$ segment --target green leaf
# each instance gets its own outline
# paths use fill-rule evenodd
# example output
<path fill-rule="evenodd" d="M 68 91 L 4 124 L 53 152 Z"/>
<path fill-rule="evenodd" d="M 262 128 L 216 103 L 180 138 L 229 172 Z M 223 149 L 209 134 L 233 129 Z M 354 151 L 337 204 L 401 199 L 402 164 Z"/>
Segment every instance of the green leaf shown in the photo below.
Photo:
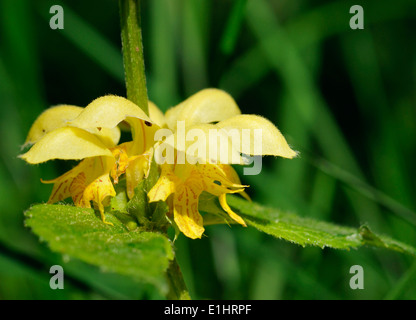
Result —
<path fill-rule="evenodd" d="M 87 209 L 66 205 L 56 205 L 42 204 L 33 206 L 25 213 L 26 218 L 25 223 L 37 235 L 49 245 L 52 250 L 100 267 L 104 271 L 113 272 L 128 276 L 137 281 L 150 283 L 156 286 L 163 294 L 167 292 L 167 286 L 165 274 L 170 262 L 174 256 L 170 240 L 162 234 L 154 232 L 146 232 L 137 227 L 132 231 L 112 214 L 106 214 L 106 220 L 115 226 L 105 225 L 95 214 L 93 209 Z"/>
<path fill-rule="evenodd" d="M 395 240 L 387 236 L 377 235 L 370 230 L 368 226 L 362 226 L 358 228 L 347 227 L 303 217 L 291 213 L 283 212 L 274 208 L 270 208 L 248 201 L 236 196 L 229 195 L 227 198 L 228 203 L 234 211 L 244 219 L 248 225 L 277 238 L 283 239 L 303 246 L 310 245 L 317 246 L 321 248 L 329 247 L 337 249 L 343 249 L 358 248 L 365 245 L 384 248 L 416 256 L 416 249 L 413 247 Z M 222 220 L 224 224 L 233 222 L 229 219 L 224 218 L 224 214 L 220 207 L 214 202 L 212 198 L 204 197 L 200 203 L 200 210 L 208 213 L 204 215 L 204 221 L 207 220 L 207 224 L 213 224 Z M 216 221 L 215 219 L 216 214 L 218 216 Z"/>
<path fill-rule="evenodd" d="M 404 253 L 407 253 L 416 256 L 416 248 L 406 244 L 400 242 L 383 235 L 376 235 L 370 230 L 368 226 L 364 225 L 359 228 L 359 233 L 362 240 L 365 244 L 388 249 Z"/>
<path fill-rule="evenodd" d="M 148 215 L 150 211 L 147 195 L 146 189 L 146 178 L 139 182 L 139 183 L 134 190 L 135 190 L 133 198 L 127 203 L 127 212 L 131 215 L 135 217 L 139 223 L 147 228 L 148 224 Z"/>
<path fill-rule="evenodd" d="M 111 211 L 116 211 L 124 213 L 128 213 L 127 207 L 129 202 L 128 197 L 126 191 L 126 181 L 125 179 L 121 179 L 118 184 L 115 185 L 116 196 L 112 198 L 110 203 Z"/>
<path fill-rule="evenodd" d="M 227 197 L 228 203 L 234 210 L 238 214 L 245 220 L 247 224 L 278 238 L 282 238 L 289 241 L 303 246 L 310 245 L 318 246 L 322 248 L 329 247 L 340 249 L 348 249 L 352 247 L 357 247 L 361 245 L 361 241 L 359 237 L 354 235 L 358 233 L 356 229 L 338 226 L 330 223 L 319 221 L 313 219 L 301 217 L 294 214 L 282 212 L 278 210 L 265 207 L 234 197 Z"/>
<path fill-rule="evenodd" d="M 148 231 L 159 230 L 157 231 L 166 232 L 167 228 L 171 224 L 165 215 L 169 212 L 169 208 L 165 202 L 160 201 L 156 203 L 149 203 L 148 195 L 147 194 L 156 183 L 159 177 L 158 167 L 154 159 L 152 159 L 150 170 L 148 177 L 144 179 L 136 186 L 133 198 L 129 201 L 125 207 L 127 213 L 132 216 L 136 217 L 137 221 Z"/>

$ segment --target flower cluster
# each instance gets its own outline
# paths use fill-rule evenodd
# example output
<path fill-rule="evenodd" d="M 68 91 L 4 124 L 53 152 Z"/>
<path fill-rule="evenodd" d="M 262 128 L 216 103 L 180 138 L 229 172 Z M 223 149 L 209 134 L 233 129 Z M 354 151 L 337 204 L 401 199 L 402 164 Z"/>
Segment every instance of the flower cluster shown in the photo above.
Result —
<path fill-rule="evenodd" d="M 114 187 L 121 178 L 125 178 L 127 195 L 131 199 L 139 182 L 148 176 L 152 159 L 159 165 L 160 177 L 148 193 L 149 202 L 166 201 L 170 210 L 167 214 L 171 216 L 178 229 L 191 239 L 200 238 L 204 232 L 203 219 L 198 210 L 198 201 L 202 192 L 207 192 L 217 197 L 221 206 L 231 219 L 245 227 L 245 221 L 229 207 L 226 200 L 226 194 L 238 193 L 247 198 L 245 188 L 231 164 L 246 164 L 246 156 L 259 156 L 268 155 L 292 158 L 297 154 L 289 146 L 280 131 L 267 119 L 254 115 L 243 115 L 232 97 L 223 91 L 216 89 L 204 89 L 163 114 L 153 103 L 149 102 L 149 116 L 138 106 L 124 98 L 110 95 L 98 98 L 84 108 L 67 105 L 59 105 L 46 110 L 38 117 L 30 130 L 24 146 L 32 145 L 29 151 L 19 157 L 31 164 L 36 164 L 55 159 L 80 160 L 79 164 L 61 176 L 43 183 L 54 183 L 48 203 L 55 203 L 71 197 L 76 207 L 90 208 L 92 203 L 100 212 L 103 222 L 109 224 L 105 219 L 104 211 L 110 199 L 116 195 Z M 131 128 L 132 140 L 120 144 L 120 122 L 127 123 Z M 260 129 L 261 135 L 253 134 Z M 198 132 L 196 139 L 194 132 Z"/>

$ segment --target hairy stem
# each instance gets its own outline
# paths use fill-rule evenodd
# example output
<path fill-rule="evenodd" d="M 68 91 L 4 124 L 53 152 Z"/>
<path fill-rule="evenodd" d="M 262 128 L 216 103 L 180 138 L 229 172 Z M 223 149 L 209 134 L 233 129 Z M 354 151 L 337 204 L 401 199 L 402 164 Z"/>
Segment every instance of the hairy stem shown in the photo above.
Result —
<path fill-rule="evenodd" d="M 170 263 L 169 267 L 167 271 L 167 275 L 169 286 L 169 292 L 166 298 L 173 300 L 189 300 L 191 299 L 183 278 L 182 273 L 178 264 L 175 257 Z"/>
<path fill-rule="evenodd" d="M 121 33 L 123 57 L 127 95 L 128 99 L 138 105 L 142 110 L 148 114 L 148 101 L 145 72 L 142 38 L 142 34 L 140 12 L 140 0 L 119 0 L 121 27 Z M 169 288 L 168 299 L 183 300 L 188 300 L 190 297 L 183 278 L 182 273 L 177 263 L 176 258 L 171 262 L 167 271 L 167 277 Z"/>
<path fill-rule="evenodd" d="M 148 100 L 146 83 L 144 59 L 143 52 L 141 23 L 140 12 L 140 0 L 119 0 L 121 28 L 121 34 L 123 57 L 127 94 L 127 98 L 139 106 L 148 115 Z"/>

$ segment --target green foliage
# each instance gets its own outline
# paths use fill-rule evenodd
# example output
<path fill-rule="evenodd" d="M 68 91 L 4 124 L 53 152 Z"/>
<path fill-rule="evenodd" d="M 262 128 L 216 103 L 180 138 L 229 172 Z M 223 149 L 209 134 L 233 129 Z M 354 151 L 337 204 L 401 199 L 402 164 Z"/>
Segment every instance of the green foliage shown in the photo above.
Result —
<path fill-rule="evenodd" d="M 171 242 L 165 234 L 153 231 L 145 231 L 153 224 L 145 218 L 145 224 L 138 226 L 135 219 L 127 212 L 115 211 L 106 214 L 107 221 L 113 223 L 113 226 L 104 224 L 96 215 L 93 209 L 78 208 L 70 205 L 54 205 L 43 204 L 33 206 L 25 212 L 27 226 L 56 252 L 79 259 L 90 264 L 97 266 L 104 271 L 116 273 L 129 277 L 133 280 L 152 284 L 163 294 L 167 293 L 166 273 L 170 262 L 175 258 Z M 317 246 L 321 248 L 329 247 L 337 249 L 359 248 L 364 245 L 380 247 L 410 254 L 416 257 L 416 249 L 388 237 L 375 235 L 366 225 L 357 229 L 340 226 L 303 217 L 262 206 L 234 196 L 229 196 L 228 200 L 232 208 L 245 219 L 248 225 L 268 234 L 303 246 L 310 245 Z M 205 218 L 207 224 L 220 223 L 231 223 L 217 203 L 215 198 L 204 194 L 200 203 L 200 209 L 206 211 Z M 155 216 L 160 218 L 165 214 L 165 210 L 158 209 Z M 174 276 L 173 281 L 179 281 Z M 163 205 L 159 202 L 156 207 Z"/>
<path fill-rule="evenodd" d="M 143 2 L 143 36 L 149 98 L 164 110 L 204 87 L 218 87 L 230 92 L 244 112 L 264 115 L 275 123 L 302 156 L 293 162 L 266 158 L 261 176 L 241 176 L 253 200 L 270 208 L 273 217 L 288 211 L 305 217 L 352 226 L 369 225 L 376 234 L 387 234 L 407 244 L 416 244 L 414 163 L 416 139 L 414 78 L 416 47 L 412 39 L 415 27 L 416 1 L 400 0 L 393 5 L 389 0 L 369 1 L 365 3 L 365 30 L 350 31 L 348 10 L 354 1 L 269 0 L 226 1 L 218 0 L 151 1 Z M 61 256 L 45 249 L 27 228 L 23 228 L 23 212 L 33 203 L 39 203 L 49 198 L 51 186 L 38 183 L 40 179 L 52 179 L 71 167 L 57 162 L 31 168 L 16 158 L 31 124 L 41 111 L 54 104 L 67 103 L 83 106 L 105 92 L 125 96 L 118 3 L 112 0 L 79 2 L 63 0 L 58 1 L 0 0 L 0 102 L 0 131 L 2 135 L 0 165 L 0 298 L 58 299 L 63 296 L 49 288 L 47 269 L 37 269 L 21 257 L 29 256 L 46 266 L 62 263 Z M 363 247 L 358 250 L 324 250 L 308 245 L 304 248 L 257 231 L 255 227 L 269 228 L 259 209 L 259 219 L 243 216 L 254 228 L 206 226 L 206 238 L 193 242 L 181 236 L 175 242 L 177 258 L 193 298 L 222 299 L 254 298 L 269 299 L 414 299 L 416 295 L 415 265 L 413 257 L 390 250 L 375 250 Z M 63 295 L 67 298 L 150 298 L 156 296 L 128 279 L 121 281 L 118 275 L 97 272 L 95 268 L 74 259 L 64 268 L 68 277 Z M 361 293 L 347 288 L 349 266 L 361 264 L 365 270 L 366 288 Z M 114 214 L 131 230 L 137 230 L 137 219 L 126 211 L 127 197 L 119 192 Z M 49 7 L 61 3 L 65 12 L 65 30 L 49 29 Z M 363 228 L 350 231 L 382 247 L 395 244 Z M 226 216 L 204 214 L 204 223 L 211 224 L 225 221 Z M 75 288 L 71 285 L 70 274 L 88 287 Z M 334 164 L 317 163 L 313 159 L 324 159 Z M 269 230 L 279 236 L 280 230 L 275 226 Z M 410 253 L 415 249 L 403 247 Z M 22 255 L 8 255 L 17 251 Z"/>
<path fill-rule="evenodd" d="M 341 226 L 326 222 L 319 221 L 315 219 L 301 217 L 297 215 L 280 211 L 276 209 L 269 208 L 234 197 L 230 197 L 230 205 L 246 220 L 248 224 L 258 229 L 275 237 L 284 239 L 303 246 L 310 245 L 317 246 L 321 248 L 328 247 L 338 249 L 344 249 L 357 248 L 363 245 L 376 246 L 407 253 L 416 257 L 416 249 L 412 247 L 394 240 L 388 237 L 375 235 L 367 226 L 362 226 L 358 229 Z"/>
<path fill-rule="evenodd" d="M 380 236 L 373 233 L 368 226 L 364 225 L 358 228 L 347 227 L 300 216 L 292 213 L 288 213 L 281 210 L 260 205 L 260 204 L 248 201 L 236 196 L 227 196 L 229 204 L 237 214 L 244 218 L 248 225 L 277 238 L 286 240 L 299 245 L 304 246 L 310 245 L 322 248 L 328 247 L 336 249 L 345 249 L 358 248 L 364 245 L 380 247 L 405 253 L 412 255 L 416 257 L 416 250 L 415 248 L 385 236 Z M 208 213 L 204 219 L 204 223 L 208 225 L 222 223 L 234 223 L 231 219 L 227 218 L 213 197 L 205 195 L 201 200 L 200 205 L 200 209 Z"/>
<path fill-rule="evenodd" d="M 165 202 L 149 203 L 147 194 L 156 182 L 159 176 L 159 170 L 157 165 L 153 159 L 149 172 L 148 177 L 139 182 L 135 189 L 135 193 L 132 199 L 128 200 L 123 187 L 123 182 L 119 188 L 120 196 L 118 193 L 116 198 L 123 200 L 121 202 L 116 200 L 116 206 L 120 210 L 137 219 L 138 223 L 142 225 L 145 229 L 150 231 L 154 230 L 164 232 L 166 231 L 170 223 L 166 215 L 169 209 Z M 115 210 L 115 206 L 111 206 L 111 211 Z"/>
<path fill-rule="evenodd" d="M 32 206 L 25 214 L 27 226 L 43 240 L 47 242 L 51 249 L 65 255 L 71 256 L 100 267 L 104 271 L 114 272 L 131 277 L 133 280 L 151 283 L 163 292 L 167 291 L 165 273 L 169 265 L 169 261 L 173 259 L 173 252 L 170 240 L 160 233 L 143 231 L 140 227 L 130 231 L 125 225 L 111 214 L 106 215 L 107 222 L 113 222 L 114 226 L 105 225 L 94 213 L 93 209 L 82 209 L 67 205 L 51 205 L 44 204 Z"/>

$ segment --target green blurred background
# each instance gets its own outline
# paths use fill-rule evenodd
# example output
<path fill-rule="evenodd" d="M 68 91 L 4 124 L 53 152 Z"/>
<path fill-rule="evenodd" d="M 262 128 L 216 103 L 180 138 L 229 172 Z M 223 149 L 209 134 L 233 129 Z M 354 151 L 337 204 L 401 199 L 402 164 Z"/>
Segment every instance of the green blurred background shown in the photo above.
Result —
<path fill-rule="evenodd" d="M 243 112 L 264 115 L 276 124 L 294 148 L 301 151 L 301 157 L 294 160 L 264 159 L 262 173 L 257 176 L 241 176 L 244 183 L 252 185 L 248 192 L 255 201 L 301 215 L 355 227 L 367 223 L 375 232 L 389 235 L 408 244 L 416 245 L 415 191 L 416 120 L 416 2 L 412 0 L 335 1 L 331 0 L 143 0 L 142 13 L 144 48 L 149 96 L 163 111 L 204 87 L 217 87 L 226 90 L 234 97 Z M 49 179 L 63 172 L 63 163 L 56 162 L 31 167 L 17 158 L 31 124 L 42 110 L 59 103 L 84 106 L 97 97 L 107 94 L 125 95 L 117 0 L 88 1 L 0 0 L 0 299 L 153 299 L 162 297 L 151 286 L 134 283 L 121 276 L 101 272 L 98 268 L 53 253 L 24 226 L 23 213 L 31 204 L 47 201 L 52 186 L 40 184 L 40 178 Z M 349 251 L 300 247 L 248 228 L 221 226 L 209 226 L 202 240 L 189 240 L 182 236 L 176 241 L 176 252 L 192 297 L 200 299 L 416 299 L 416 265 L 413 258 L 386 250 L 365 248 Z M 59 263 L 65 268 L 65 290 L 50 290 L 48 267 Z M 357 3 L 364 7 L 365 30 L 351 30 L 349 8 Z M 364 267 L 365 290 L 351 290 L 349 268 L 357 264 Z M 51 30 L 49 7 L 58 3 L 64 7 L 64 30 Z"/>

